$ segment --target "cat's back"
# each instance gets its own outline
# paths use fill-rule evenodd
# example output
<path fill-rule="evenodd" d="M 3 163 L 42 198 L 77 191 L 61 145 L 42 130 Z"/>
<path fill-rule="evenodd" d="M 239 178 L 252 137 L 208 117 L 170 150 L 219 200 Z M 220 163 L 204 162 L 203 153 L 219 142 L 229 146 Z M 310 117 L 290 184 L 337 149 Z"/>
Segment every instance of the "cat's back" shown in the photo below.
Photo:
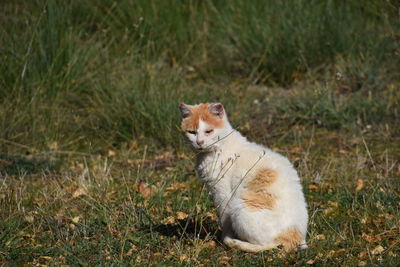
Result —
<path fill-rule="evenodd" d="M 263 221 L 268 218 L 270 230 L 277 234 L 284 229 L 294 226 L 305 236 L 307 222 L 308 218 L 306 209 L 306 205 L 299 177 L 293 166 L 286 157 L 263 146 L 250 142 L 246 145 L 243 145 L 238 152 L 241 156 L 237 163 L 238 167 L 236 168 L 241 170 L 241 178 L 234 182 L 240 184 L 229 206 L 232 213 L 239 224 L 247 225 L 253 223 L 253 221 Z"/>
<path fill-rule="evenodd" d="M 266 168 L 285 173 L 290 174 L 291 178 L 297 180 L 298 178 L 297 174 L 288 158 L 279 153 L 276 152 L 265 146 L 252 142 L 246 140 L 242 144 L 238 143 L 236 144 L 234 149 L 235 154 L 239 155 L 238 164 L 244 167 L 251 168 L 255 170 Z"/>

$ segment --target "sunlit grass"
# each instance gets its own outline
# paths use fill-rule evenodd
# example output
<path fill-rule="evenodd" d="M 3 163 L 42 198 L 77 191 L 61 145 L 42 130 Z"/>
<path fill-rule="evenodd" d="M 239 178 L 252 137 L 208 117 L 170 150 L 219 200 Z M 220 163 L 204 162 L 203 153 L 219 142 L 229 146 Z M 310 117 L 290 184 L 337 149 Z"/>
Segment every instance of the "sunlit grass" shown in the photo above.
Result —
<path fill-rule="evenodd" d="M 227 4 L 216 1 L 64 1 L 5 2 L 0 12 L 0 262 L 15 265 L 25 264 L 68 265 L 124 264 L 205 265 L 341 265 L 350 266 L 377 265 L 396 266 L 400 257 L 399 231 L 400 177 L 399 78 L 399 35 L 397 9 L 394 1 L 347 1 L 279 3 L 274 1 L 231 1 Z M 197 180 L 194 170 L 194 154 L 190 152 L 179 132 L 179 102 L 192 103 L 220 101 L 225 105 L 231 123 L 251 140 L 268 146 L 289 157 L 299 172 L 309 206 L 310 221 L 308 235 L 309 249 L 283 256 L 277 251 L 250 254 L 229 249 L 221 243 L 215 210 L 207 191 Z"/>

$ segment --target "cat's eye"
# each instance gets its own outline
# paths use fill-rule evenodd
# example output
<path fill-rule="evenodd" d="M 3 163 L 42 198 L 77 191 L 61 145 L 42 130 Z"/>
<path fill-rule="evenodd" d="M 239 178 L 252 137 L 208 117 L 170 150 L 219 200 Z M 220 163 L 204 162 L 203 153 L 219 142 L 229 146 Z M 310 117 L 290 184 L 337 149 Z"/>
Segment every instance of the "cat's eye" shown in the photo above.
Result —
<path fill-rule="evenodd" d="M 196 135 L 197 132 L 195 131 L 186 131 L 190 134 Z"/>
<path fill-rule="evenodd" d="M 210 130 L 206 130 L 205 132 L 206 134 L 210 134 L 215 130 L 211 129 Z"/>

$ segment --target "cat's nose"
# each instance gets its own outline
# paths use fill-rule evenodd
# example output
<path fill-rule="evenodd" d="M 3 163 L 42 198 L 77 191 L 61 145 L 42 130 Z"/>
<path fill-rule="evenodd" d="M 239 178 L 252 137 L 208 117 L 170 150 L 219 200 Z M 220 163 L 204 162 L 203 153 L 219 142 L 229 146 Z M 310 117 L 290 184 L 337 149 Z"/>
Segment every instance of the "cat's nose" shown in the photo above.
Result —
<path fill-rule="evenodd" d="M 202 141 L 198 141 L 200 140 L 196 141 L 197 145 L 201 146 L 202 145 L 204 144 L 204 140 Z"/>

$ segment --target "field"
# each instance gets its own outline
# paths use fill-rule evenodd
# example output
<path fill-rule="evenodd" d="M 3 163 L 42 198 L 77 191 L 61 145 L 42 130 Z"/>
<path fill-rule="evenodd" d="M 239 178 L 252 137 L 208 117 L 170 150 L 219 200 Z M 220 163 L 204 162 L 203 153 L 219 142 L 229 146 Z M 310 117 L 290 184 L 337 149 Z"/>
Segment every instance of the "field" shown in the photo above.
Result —
<path fill-rule="evenodd" d="M 2 2 L 0 10 L 0 265 L 5 266 L 33 265 L 66 266 L 91 265 L 214 266 L 399 266 L 400 256 L 400 22 L 398 1 L 338 1 L 278 1 L 266 0 L 242 1 L 146 0 L 127 1 L 18 0 Z M 308 204 L 310 219 L 308 233 L 309 249 L 285 254 L 278 249 L 257 254 L 246 253 L 230 249 L 221 243 L 215 209 L 206 189 L 197 179 L 194 170 L 195 152 L 191 151 L 180 132 L 179 102 L 191 103 L 223 102 L 233 126 L 253 141 L 263 144 L 288 157 L 299 172 Z"/>

